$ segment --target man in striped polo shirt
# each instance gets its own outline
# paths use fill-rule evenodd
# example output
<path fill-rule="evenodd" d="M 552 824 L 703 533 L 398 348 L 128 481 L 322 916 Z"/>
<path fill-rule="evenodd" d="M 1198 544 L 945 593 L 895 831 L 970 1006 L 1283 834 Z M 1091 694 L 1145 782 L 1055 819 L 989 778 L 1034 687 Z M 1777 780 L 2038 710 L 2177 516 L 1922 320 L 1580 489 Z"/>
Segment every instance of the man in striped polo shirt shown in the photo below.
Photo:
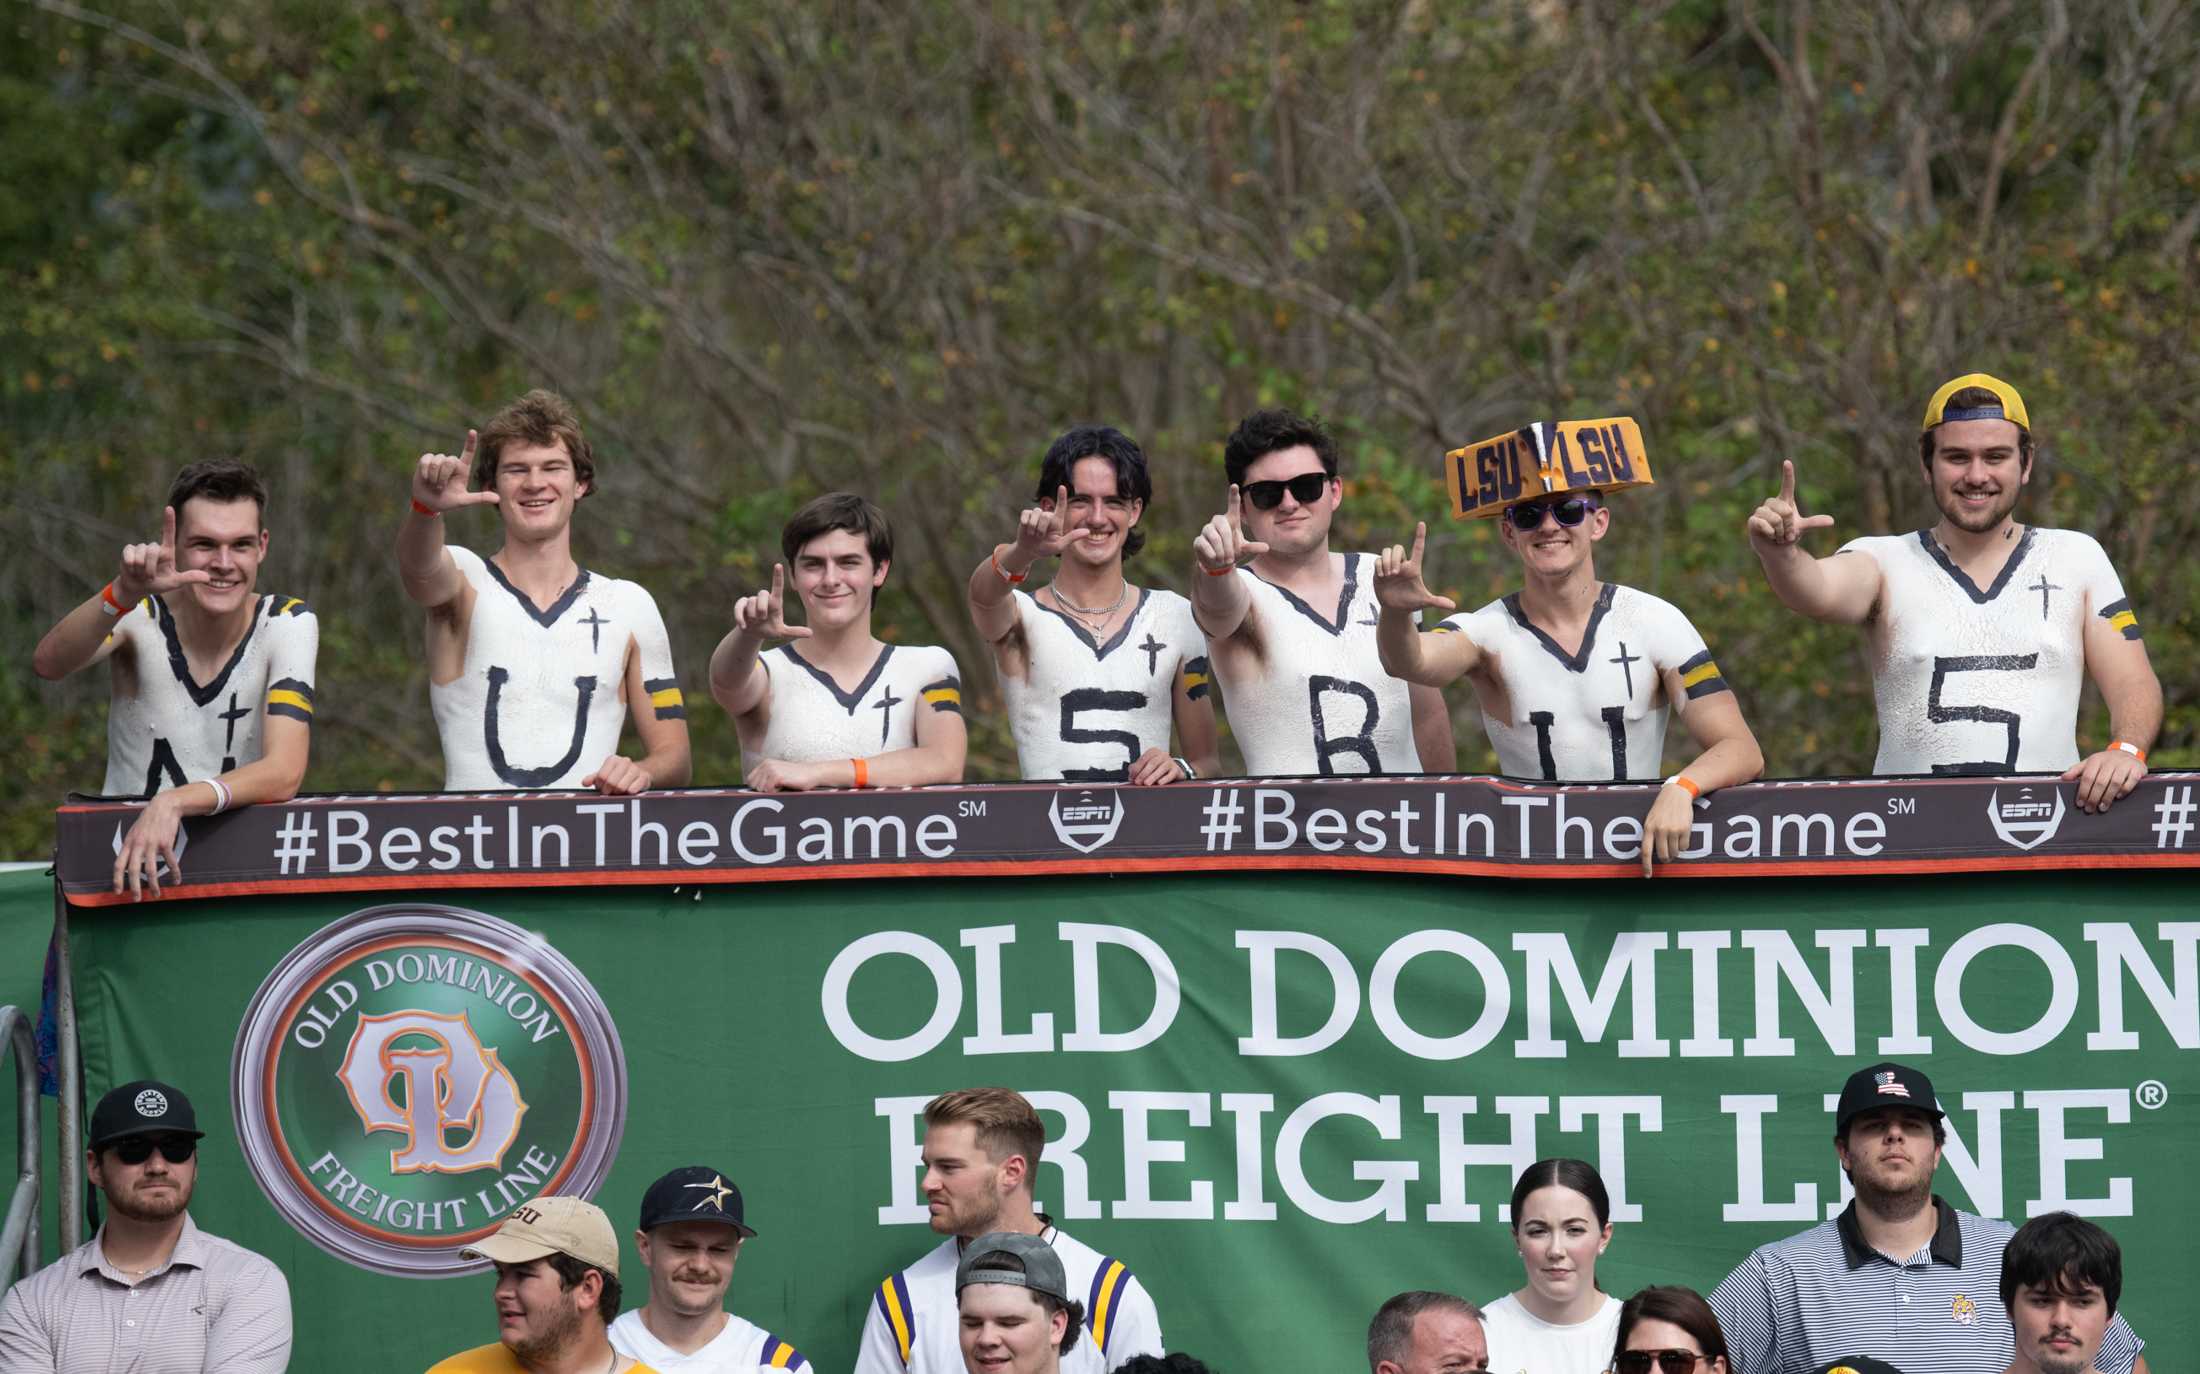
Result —
<path fill-rule="evenodd" d="M 1834 1220 L 1758 1249 L 1709 1296 L 1730 1347 L 1734 1374 L 1808 1374 L 1844 1357 L 1868 1355 L 1907 1370 L 1928 1370 L 1935 1374 L 2003 1374 L 2014 1358 L 2014 1331 L 1999 1298 L 2003 1252 L 2015 1230 L 2008 1223 L 1959 1211 L 1931 1193 L 1945 1138 L 1944 1118 L 1929 1079 L 1913 1067 L 1883 1062 L 1851 1074 L 1838 1100 L 1834 1149 L 1854 1188 L 1855 1200 Z M 2148 1374 L 2141 1342 L 2119 1315 L 2107 1328 L 2096 1361 L 2100 1374 Z"/>

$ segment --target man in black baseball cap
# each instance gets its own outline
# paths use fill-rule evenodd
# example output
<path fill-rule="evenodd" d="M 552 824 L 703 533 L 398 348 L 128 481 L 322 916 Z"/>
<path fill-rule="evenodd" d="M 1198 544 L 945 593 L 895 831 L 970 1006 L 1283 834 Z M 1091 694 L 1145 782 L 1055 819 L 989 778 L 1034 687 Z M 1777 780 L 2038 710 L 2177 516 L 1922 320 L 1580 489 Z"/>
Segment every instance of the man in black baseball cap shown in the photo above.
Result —
<path fill-rule="evenodd" d="M 956 1275 L 961 1350 L 969 1374 L 1059 1374 L 1061 1357 L 1074 1348 L 1085 1316 L 1082 1305 L 1070 1297 L 1066 1273 L 1060 1256 L 1043 1236 L 998 1231 L 972 1240 L 964 1250 Z"/>
<path fill-rule="evenodd" d="M 788 1341 L 727 1311 L 723 1305 L 741 1244 L 757 1234 L 745 1221 L 742 1193 L 721 1171 L 701 1164 L 672 1169 L 649 1187 L 641 1203 L 634 1245 L 651 1279 L 647 1304 L 620 1316 L 609 1331 L 614 1348 L 664 1374 L 752 1374 L 757 1370 L 805 1369 L 807 1361 Z"/>
<path fill-rule="evenodd" d="M 1886 1369 L 1885 1358 L 1934 1374 L 2004 1374 L 2014 1355 L 2014 1332 L 1997 1296 L 2004 1250 L 2015 1230 L 2006 1222 L 1960 1211 L 1932 1193 L 1948 1130 L 1930 1078 L 1912 1066 L 1884 1061 L 1852 1072 L 1837 1099 L 1834 1143 L 1838 1161 L 1854 1187 L 1854 1201 L 1833 1220 L 1758 1249 L 1720 1283 L 1708 1298 L 1728 1340 L 1733 1367 L 1749 1374 L 1820 1374 L 1843 1365 L 1864 1374 Z M 2147 1374 L 2141 1340 L 2118 1318 L 2101 1341 L 2101 1374 Z"/>
<path fill-rule="evenodd" d="M 189 1098 L 170 1084 L 144 1079 L 115 1088 L 101 1098 L 90 1115 L 86 1175 L 103 1193 L 108 1217 L 93 1239 L 12 1287 L 0 1309 L 0 1367 L 9 1370 L 214 1369 L 252 1374 L 281 1374 L 288 1364 L 292 1327 L 287 1281 L 273 1263 L 250 1251 L 197 1229 L 188 1212 L 196 1179 L 200 1131 Z"/>

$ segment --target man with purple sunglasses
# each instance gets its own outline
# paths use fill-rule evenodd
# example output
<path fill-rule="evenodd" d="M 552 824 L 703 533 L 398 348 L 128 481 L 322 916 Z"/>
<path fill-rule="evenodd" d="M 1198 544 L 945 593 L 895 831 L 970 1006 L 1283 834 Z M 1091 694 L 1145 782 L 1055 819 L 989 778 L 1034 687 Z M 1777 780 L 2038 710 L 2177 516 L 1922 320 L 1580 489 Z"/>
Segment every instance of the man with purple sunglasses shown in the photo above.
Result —
<path fill-rule="evenodd" d="M 1478 501 L 1454 486 L 1455 510 L 1471 516 L 1499 516 L 1500 538 L 1522 564 L 1522 587 L 1469 614 L 1452 614 L 1426 633 L 1418 625 L 1423 609 L 1456 612 L 1456 603 L 1429 590 L 1422 575 L 1427 525 L 1417 525 L 1411 548 L 1393 544 L 1378 560 L 1373 583 L 1383 610 L 1376 638 L 1385 670 L 1409 682 L 1439 688 L 1465 676 L 1476 693 L 1486 731 L 1506 776 L 1569 782 L 1653 781 L 1661 774 L 1668 710 L 1676 709 L 1700 752 L 1659 790 L 1643 826 L 1642 871 L 1680 856 L 1690 840 L 1693 801 L 1712 790 L 1752 780 L 1762 772 L 1763 755 L 1702 637 L 1682 612 L 1661 598 L 1597 578 L 1593 551 L 1612 523 L 1599 488 L 1648 484 L 1648 468 L 1633 421 L 1540 423 L 1450 456 L 1495 454 L 1502 480 L 1490 484 L 1497 499 Z"/>

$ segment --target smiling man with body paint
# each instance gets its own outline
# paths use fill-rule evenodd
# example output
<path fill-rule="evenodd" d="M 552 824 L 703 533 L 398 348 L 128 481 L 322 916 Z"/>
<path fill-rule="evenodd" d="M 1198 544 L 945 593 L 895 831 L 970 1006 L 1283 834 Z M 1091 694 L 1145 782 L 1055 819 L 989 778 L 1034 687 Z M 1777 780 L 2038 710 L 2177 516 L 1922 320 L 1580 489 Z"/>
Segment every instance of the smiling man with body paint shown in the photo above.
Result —
<path fill-rule="evenodd" d="M 1596 577 L 1593 547 L 1611 527 L 1598 470 L 1628 486 L 1649 484 L 1633 421 L 1539 424 L 1458 452 L 1497 450 L 1524 455 L 1488 499 L 1471 504 L 1455 489 L 1455 511 L 1498 518 L 1499 537 L 1522 564 L 1522 588 L 1471 613 L 1453 614 L 1425 633 L 1418 626 L 1422 610 L 1455 611 L 1455 603 L 1428 590 L 1422 573 L 1426 526 L 1417 527 L 1411 548 L 1393 545 L 1377 560 L 1373 583 L 1382 608 L 1378 645 L 1386 671 L 1433 690 L 1465 676 L 1475 691 L 1486 731 L 1506 776 L 1565 782 L 1652 781 L 1661 773 L 1668 711 L 1676 709 L 1700 752 L 1662 786 L 1643 823 L 1642 872 L 1679 855 L 1691 833 L 1694 800 L 1707 792 L 1753 780 L 1763 769 L 1763 754 L 1702 637 L 1681 610 L 1658 597 Z M 1598 468 L 1577 467 L 1571 448 L 1597 442 Z M 1616 464 L 1602 454 L 1622 454 L 1632 444 L 1636 457 Z"/>
<path fill-rule="evenodd" d="M 425 454 L 414 467 L 411 506 L 397 540 L 400 574 L 407 596 L 428 610 L 426 636 L 431 702 L 444 754 L 447 790 L 582 788 L 619 796 L 687 783 L 691 764 L 686 715 L 664 623 L 652 596 L 637 583 L 601 576 L 579 566 L 572 553 L 572 522 L 579 503 L 596 490 L 595 457 L 569 405 L 559 396 L 540 390 L 527 393 L 468 437 L 461 455 Z M 504 544 L 488 560 L 445 541 L 445 514 L 482 503 L 494 506 L 503 526 Z M 637 759 L 620 752 L 621 728 L 630 715 L 645 752 Z"/>
<path fill-rule="evenodd" d="M 160 894 L 163 871 L 180 882 L 181 821 L 252 803 L 286 801 L 296 794 L 306 773 L 314 714 L 318 621 L 300 598 L 257 592 L 257 574 L 269 548 L 265 486 L 252 466 L 218 459 L 192 464 L 178 474 L 169 492 L 160 541 L 125 546 L 116 578 L 67 614 L 39 643 L 33 657 L 34 673 L 53 680 L 104 661 L 110 670 L 109 751 L 103 794 L 151 799 L 117 846 L 113 890 Z"/>
<path fill-rule="evenodd" d="M 1225 441 L 1226 505 L 1195 537 L 1191 603 L 1195 620 L 1205 636 L 1231 728 L 1251 776 L 1447 773 L 1456 767 L 1451 724 L 1440 692 L 1401 681 L 1382 666 L 1375 645 L 1374 555 L 1330 551 L 1331 525 L 1344 496 L 1337 442 L 1319 422 L 1280 410 L 1261 410 L 1245 418 Z"/>
<path fill-rule="evenodd" d="M 1854 538 L 1829 558 L 1813 558 L 1798 545 L 1804 531 L 1833 525 L 1832 516 L 1801 514 L 1792 463 L 1784 463 L 1781 492 L 1749 518 L 1748 535 L 1777 597 L 1792 610 L 1818 620 L 1864 626 L 1872 650 L 1879 733 L 1875 774 L 1987 775 L 2050 770 L 2075 783 L 2080 809 L 2102 811 L 2134 788 L 2163 717 L 2163 698 L 2129 601 L 2101 545 L 2083 532 L 2022 525 L 2012 518 L 2018 497 L 2032 475 L 2033 439 L 2026 407 L 2013 386 L 1975 372 L 1943 384 L 1928 404 L 1919 441 L 1923 474 L 1942 519 L 1913 534 Z M 2109 707 L 2112 737 L 2107 747 L 2081 758 L 2075 735 L 2082 679 L 2089 673 Z"/>
<path fill-rule="evenodd" d="M 938 784 L 961 781 L 968 746 L 958 667 L 945 647 L 886 644 L 872 633 L 875 597 L 888 578 L 893 559 L 893 531 L 882 509 L 859 495 L 837 491 L 814 499 L 794 514 L 781 531 L 784 564 L 774 564 L 771 588 L 744 597 L 735 607 L 734 625 L 712 654 L 708 679 L 714 699 L 735 719 L 748 787 L 761 791 Z M 790 564 L 805 623 L 789 624 L 785 617 L 786 568 Z M 772 638 L 791 641 L 769 650 L 763 646 Z"/>

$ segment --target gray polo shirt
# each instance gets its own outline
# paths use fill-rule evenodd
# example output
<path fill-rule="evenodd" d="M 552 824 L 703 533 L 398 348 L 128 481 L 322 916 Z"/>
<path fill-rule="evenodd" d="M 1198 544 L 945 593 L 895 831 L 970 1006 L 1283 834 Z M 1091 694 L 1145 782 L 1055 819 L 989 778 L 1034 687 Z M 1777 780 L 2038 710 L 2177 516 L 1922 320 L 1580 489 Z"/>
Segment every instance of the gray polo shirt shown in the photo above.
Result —
<path fill-rule="evenodd" d="M 103 1258 L 102 1234 L 10 1288 L 0 1308 L 0 1370 L 111 1374 L 282 1374 L 288 1364 L 293 1333 L 287 1279 L 270 1261 L 231 1242 L 203 1233 L 187 1214 L 170 1260 L 134 1283 Z"/>
<path fill-rule="evenodd" d="M 1936 1232 L 1926 1246 L 1900 1262 L 1877 1251 L 1864 1241 L 1852 1203 L 1835 1220 L 1757 1249 L 1708 1296 L 1727 1341 L 1734 1374 L 1807 1374 L 1838 1359 L 1866 1355 L 1918 1374 L 2002 1374 L 2014 1357 L 2014 1333 L 1999 1295 L 2003 1251 L 2015 1228 L 2006 1222 L 1961 1212 L 1935 1196 Z M 2094 1363 L 2103 1374 L 2130 1374 L 2143 1345 L 2119 1314 L 2105 1333 Z"/>

